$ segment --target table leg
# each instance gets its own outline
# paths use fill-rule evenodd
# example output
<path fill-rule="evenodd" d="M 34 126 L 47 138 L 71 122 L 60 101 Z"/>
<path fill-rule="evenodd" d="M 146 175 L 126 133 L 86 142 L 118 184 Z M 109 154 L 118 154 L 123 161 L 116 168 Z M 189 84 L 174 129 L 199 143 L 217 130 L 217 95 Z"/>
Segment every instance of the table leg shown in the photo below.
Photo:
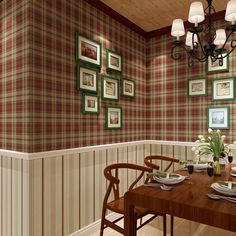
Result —
<path fill-rule="evenodd" d="M 136 224 L 137 224 L 134 213 L 134 207 L 130 201 L 129 200 L 129 192 L 126 192 L 124 198 L 124 211 L 125 209 L 124 216 L 124 235 L 127 236 L 136 236 Z"/>

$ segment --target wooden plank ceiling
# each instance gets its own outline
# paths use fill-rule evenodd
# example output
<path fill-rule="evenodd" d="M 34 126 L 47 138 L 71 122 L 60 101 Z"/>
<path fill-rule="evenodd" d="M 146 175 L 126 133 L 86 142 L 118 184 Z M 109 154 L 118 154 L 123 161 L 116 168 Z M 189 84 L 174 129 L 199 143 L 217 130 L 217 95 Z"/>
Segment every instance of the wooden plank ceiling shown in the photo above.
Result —
<path fill-rule="evenodd" d="M 141 28 L 145 31 L 148 32 L 160 29 L 171 25 L 174 18 L 181 18 L 185 21 L 187 21 L 190 4 L 196 0 L 99 0 Z M 218 12 L 226 9 L 227 4 L 228 0 L 213 0 L 213 5 L 215 8 L 216 12 Z M 205 8 L 207 5 L 206 0 L 197 0 L 202 2 Z"/>

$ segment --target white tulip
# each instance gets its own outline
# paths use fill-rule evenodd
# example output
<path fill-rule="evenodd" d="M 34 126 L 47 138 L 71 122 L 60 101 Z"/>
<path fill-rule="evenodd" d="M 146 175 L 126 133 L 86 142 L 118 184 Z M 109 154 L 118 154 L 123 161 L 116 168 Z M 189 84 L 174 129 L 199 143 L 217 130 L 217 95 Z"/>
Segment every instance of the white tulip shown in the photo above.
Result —
<path fill-rule="evenodd" d="M 220 130 L 218 128 L 216 132 L 219 133 L 220 133 Z"/>
<path fill-rule="evenodd" d="M 198 137 L 200 140 L 204 138 L 204 136 L 202 135 L 198 135 Z"/>
<path fill-rule="evenodd" d="M 195 153 L 197 156 L 199 154 L 199 150 L 196 150 Z"/>
<path fill-rule="evenodd" d="M 236 144 L 236 141 L 234 141 L 233 144 Z"/>
<path fill-rule="evenodd" d="M 191 151 L 192 149 L 192 151 L 196 151 L 196 147 L 192 147 Z"/>
<path fill-rule="evenodd" d="M 223 140 L 227 137 L 224 135 L 221 136 L 222 140 Z"/>
<path fill-rule="evenodd" d="M 208 130 L 209 133 L 212 133 L 213 131 L 210 127 Z"/>
<path fill-rule="evenodd" d="M 211 140 L 211 137 L 209 135 L 208 140 Z"/>
<path fill-rule="evenodd" d="M 201 140 L 196 140 L 195 143 L 199 143 L 200 141 Z"/>

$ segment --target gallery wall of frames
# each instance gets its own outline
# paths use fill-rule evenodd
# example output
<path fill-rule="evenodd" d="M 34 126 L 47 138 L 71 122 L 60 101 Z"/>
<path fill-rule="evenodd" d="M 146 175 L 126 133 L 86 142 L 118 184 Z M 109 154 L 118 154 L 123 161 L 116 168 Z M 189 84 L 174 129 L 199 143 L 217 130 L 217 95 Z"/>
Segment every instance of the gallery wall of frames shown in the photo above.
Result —
<path fill-rule="evenodd" d="M 122 108 L 119 104 L 120 95 L 121 96 L 133 99 L 135 96 L 135 80 L 128 78 L 122 73 L 124 64 L 121 55 L 117 52 L 107 49 L 106 50 L 106 70 L 107 74 L 100 74 L 102 63 L 102 47 L 101 43 L 97 42 L 82 35 L 77 32 L 75 34 L 75 58 L 77 65 L 77 69 L 76 88 L 82 92 L 82 114 L 90 114 L 99 115 L 100 107 L 100 101 L 108 100 L 117 102 L 117 105 L 106 104 L 105 107 L 106 111 L 105 120 L 105 127 L 108 129 L 122 129 Z M 99 80 L 101 80 L 101 94 L 98 93 L 98 88 Z M 112 71 L 116 73 L 114 75 L 108 74 Z"/>

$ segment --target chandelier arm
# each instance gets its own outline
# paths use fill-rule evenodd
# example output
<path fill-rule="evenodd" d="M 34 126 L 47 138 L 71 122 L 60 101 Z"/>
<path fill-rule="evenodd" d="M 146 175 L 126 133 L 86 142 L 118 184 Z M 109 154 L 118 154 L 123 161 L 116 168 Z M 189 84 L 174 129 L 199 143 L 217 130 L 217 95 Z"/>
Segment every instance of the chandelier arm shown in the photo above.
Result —
<path fill-rule="evenodd" d="M 207 58 L 206 56 L 200 57 L 197 56 L 195 52 L 196 51 L 191 51 L 193 52 L 189 53 L 191 57 L 191 58 L 195 59 L 200 62 L 204 62 L 208 59 Z"/>
<path fill-rule="evenodd" d="M 194 33 L 196 34 L 198 39 L 198 43 L 196 42 L 199 46 L 200 45 L 201 50 L 205 58 L 206 57 L 207 57 L 206 53 L 202 45 L 202 43 L 199 35 L 197 34 L 199 33 Z"/>
<path fill-rule="evenodd" d="M 231 31 L 227 36 L 227 37 L 222 47 L 222 49 L 225 49 L 225 45 L 227 44 L 229 38 L 232 34 L 233 33 L 235 32 L 233 31 Z M 232 40 L 231 43 L 232 45 L 232 41 L 236 41 L 234 40 Z M 231 45 L 231 47 L 232 47 L 232 46 Z"/>
<path fill-rule="evenodd" d="M 171 53 L 171 57 L 176 60 L 180 59 L 181 57 L 181 52 L 175 52 L 176 47 L 177 48 L 180 48 L 187 52 L 187 50 L 184 45 L 184 42 L 180 41 L 175 41 L 174 45 L 172 46 Z"/>

